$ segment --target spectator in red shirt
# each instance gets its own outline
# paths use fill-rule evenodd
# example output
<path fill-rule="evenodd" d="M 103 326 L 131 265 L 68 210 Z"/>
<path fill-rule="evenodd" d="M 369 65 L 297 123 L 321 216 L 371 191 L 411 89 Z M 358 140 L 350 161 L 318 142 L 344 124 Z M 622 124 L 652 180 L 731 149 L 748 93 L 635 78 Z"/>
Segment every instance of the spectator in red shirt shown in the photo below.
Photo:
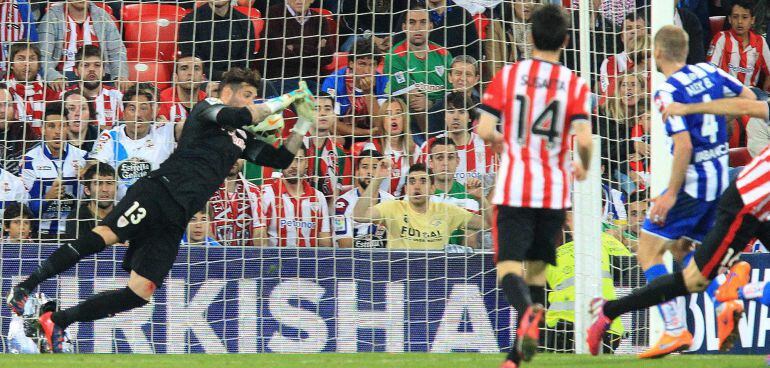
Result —
<path fill-rule="evenodd" d="M 266 15 L 265 34 L 268 43 L 261 49 L 264 53 L 264 71 L 263 75 L 266 79 L 278 80 L 282 86 L 282 93 L 295 89 L 300 79 L 306 81 L 311 91 L 316 93 L 317 83 L 316 79 L 319 74 L 320 66 L 328 64 L 332 61 L 332 55 L 337 48 L 336 31 L 332 29 L 329 22 L 321 15 L 310 9 L 311 0 L 289 0 L 269 7 Z"/>
<path fill-rule="evenodd" d="M 11 45 L 10 52 L 11 72 L 6 82 L 14 102 L 18 120 L 29 123 L 39 136 L 41 130 L 46 101 L 50 101 L 58 99 L 58 93 L 45 83 L 39 73 L 41 53 L 37 45 L 25 41 Z"/>
<path fill-rule="evenodd" d="M 200 58 L 187 54 L 180 54 L 177 58 L 175 63 L 174 82 L 173 86 L 167 88 L 160 93 L 159 100 L 158 117 L 173 123 L 183 122 L 185 120 L 196 103 L 206 98 L 207 94 L 201 89 L 203 78 L 203 63 Z"/>
<path fill-rule="evenodd" d="M 339 193 L 343 193 L 350 189 L 352 182 L 352 166 L 349 154 L 342 147 L 335 136 L 335 128 L 339 120 L 334 108 L 335 102 L 334 98 L 328 94 L 321 92 L 316 99 L 318 111 L 318 119 L 316 130 L 312 136 L 305 137 L 306 154 L 309 170 L 314 187 L 321 191 L 331 202 Z"/>
<path fill-rule="evenodd" d="M 754 9 L 755 2 L 751 0 L 736 0 L 732 3 L 731 12 L 729 18 L 732 29 L 718 33 L 713 37 L 710 48 L 707 54 L 707 61 L 738 79 L 746 86 L 752 86 L 761 87 L 765 90 L 770 90 L 770 69 L 767 64 L 770 60 L 770 50 L 766 41 L 763 37 L 752 30 L 755 22 Z M 759 77 L 763 72 L 766 77 L 763 86 L 758 86 Z"/>
<path fill-rule="evenodd" d="M 108 129 L 118 122 L 122 113 L 122 99 L 123 95 L 119 89 L 103 84 L 104 72 L 104 65 L 102 51 L 98 46 L 92 45 L 87 45 L 80 48 L 75 57 L 75 73 L 78 79 L 77 84 L 67 89 L 80 89 L 87 100 L 94 105 L 96 112 L 96 119 L 100 128 L 104 129 Z"/>
<path fill-rule="evenodd" d="M 649 38 L 647 31 L 647 22 L 642 12 L 633 12 L 627 14 L 623 23 L 622 35 L 622 39 L 624 50 L 617 54 L 607 57 L 602 63 L 600 67 L 600 91 L 602 95 L 609 96 L 613 96 L 615 91 L 612 88 L 613 85 L 612 80 L 616 75 L 624 73 L 633 69 L 638 62 L 635 57 L 636 51 L 643 51 L 649 49 L 649 43 L 645 44 Z"/>

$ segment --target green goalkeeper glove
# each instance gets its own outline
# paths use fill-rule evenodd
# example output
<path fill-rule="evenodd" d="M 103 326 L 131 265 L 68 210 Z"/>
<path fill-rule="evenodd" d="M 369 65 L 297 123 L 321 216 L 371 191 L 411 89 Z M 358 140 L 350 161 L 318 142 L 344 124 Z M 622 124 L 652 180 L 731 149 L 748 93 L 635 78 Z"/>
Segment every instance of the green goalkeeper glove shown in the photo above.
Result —
<path fill-rule="evenodd" d="M 298 100 L 300 100 L 310 96 L 309 91 L 305 85 L 303 90 L 302 88 L 303 82 L 301 82 L 299 89 L 284 94 L 280 96 L 270 99 L 263 103 L 270 109 L 272 115 L 281 112 L 287 108 L 293 103 Z"/>
<path fill-rule="evenodd" d="M 247 125 L 243 127 L 244 130 L 253 134 L 256 138 L 272 145 L 277 139 L 277 135 L 284 127 L 284 122 L 282 114 L 274 114 L 269 116 L 264 120 L 258 124 L 254 125 Z"/>
<path fill-rule="evenodd" d="M 293 132 L 302 136 L 303 136 L 316 125 L 317 117 L 317 110 L 316 105 L 308 88 L 305 82 L 301 81 L 299 85 L 300 86 L 298 90 L 305 94 L 304 98 L 295 100 L 294 106 L 298 116 L 298 120 L 291 132 Z"/>

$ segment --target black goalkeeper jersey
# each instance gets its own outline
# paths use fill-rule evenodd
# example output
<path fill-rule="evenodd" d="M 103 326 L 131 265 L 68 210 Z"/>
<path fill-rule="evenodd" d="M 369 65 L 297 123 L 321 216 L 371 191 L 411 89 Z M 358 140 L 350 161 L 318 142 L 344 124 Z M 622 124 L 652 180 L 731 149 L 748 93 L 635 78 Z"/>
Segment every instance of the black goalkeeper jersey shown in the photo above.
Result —
<path fill-rule="evenodd" d="M 251 144 L 259 144 L 268 145 L 256 140 L 243 130 L 220 125 L 203 113 L 217 102 L 213 98 L 197 102 L 186 120 L 176 149 L 158 169 L 150 173 L 148 177 L 160 180 L 167 188 L 173 198 L 185 209 L 186 215 L 190 217 L 203 208 L 207 201 L 220 186 L 246 146 L 247 141 Z M 242 126 L 250 123 L 250 116 L 245 112 L 241 115 L 245 122 L 228 122 L 228 126 Z"/>

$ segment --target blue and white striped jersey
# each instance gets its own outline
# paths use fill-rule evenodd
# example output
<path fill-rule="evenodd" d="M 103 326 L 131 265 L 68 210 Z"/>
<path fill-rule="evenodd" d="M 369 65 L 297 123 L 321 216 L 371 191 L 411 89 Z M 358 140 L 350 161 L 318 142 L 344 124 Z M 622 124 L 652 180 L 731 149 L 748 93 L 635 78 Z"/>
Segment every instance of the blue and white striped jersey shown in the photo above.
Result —
<path fill-rule="evenodd" d="M 41 235 L 54 236 L 65 232 L 65 220 L 70 212 L 75 208 L 80 192 L 78 180 L 79 170 L 85 166 L 87 156 L 86 152 L 68 143 L 64 143 L 62 155 L 58 158 L 53 157 L 48 147 L 44 142 L 30 149 L 23 158 L 22 163 L 21 177 L 28 192 L 30 198 L 28 202 L 30 208 L 40 221 L 39 228 Z M 44 197 L 56 179 L 60 179 L 62 183 L 63 193 L 61 199 L 51 200 L 45 200 Z"/>
<path fill-rule="evenodd" d="M 717 200 L 728 184 L 728 137 L 726 123 L 724 116 L 706 114 L 698 114 L 679 117 L 672 117 L 665 121 L 666 131 L 669 137 L 682 132 L 689 132 L 693 147 L 693 153 L 686 175 L 685 182 L 681 190 L 694 198 L 709 201 Z M 739 81 L 725 72 L 707 63 L 701 63 L 696 65 L 687 65 L 676 73 L 672 74 L 655 94 L 655 103 L 662 112 L 671 102 L 686 103 L 699 103 L 739 95 L 745 87 Z M 670 148 L 673 153 L 673 140 Z"/>
<path fill-rule="evenodd" d="M 0 218 L 1 220 L 5 207 L 12 202 L 17 202 L 26 204 L 28 198 L 28 194 L 25 188 L 23 181 L 18 177 L 9 172 L 4 169 L 0 168 Z"/>

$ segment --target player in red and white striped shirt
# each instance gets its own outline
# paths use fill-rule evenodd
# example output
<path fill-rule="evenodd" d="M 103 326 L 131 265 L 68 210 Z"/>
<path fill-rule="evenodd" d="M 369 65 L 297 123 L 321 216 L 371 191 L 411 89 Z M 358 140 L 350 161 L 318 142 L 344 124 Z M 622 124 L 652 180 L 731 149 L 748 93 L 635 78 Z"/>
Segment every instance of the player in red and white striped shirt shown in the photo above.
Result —
<path fill-rule="evenodd" d="M 36 134 L 40 134 L 46 101 L 58 100 L 59 95 L 44 82 L 39 74 L 41 53 L 37 45 L 26 42 L 19 42 L 12 45 L 10 49 L 11 73 L 6 82 L 14 102 L 18 120 L 29 123 L 34 130 Z"/>
<path fill-rule="evenodd" d="M 707 53 L 707 61 L 735 77 L 746 86 L 758 86 L 759 77 L 762 72 L 766 75 L 770 75 L 770 69 L 768 65 L 770 61 L 770 50 L 764 37 L 751 30 L 755 20 L 753 12 L 754 2 L 750 0 L 737 0 L 732 3 L 730 18 L 731 29 L 717 33 L 712 40 L 710 48 Z M 764 90 L 770 89 L 770 78 L 765 78 Z"/>
<path fill-rule="evenodd" d="M 75 59 L 75 71 L 78 78 L 78 84 L 67 89 L 80 88 L 87 100 L 91 101 L 94 105 L 96 110 L 96 115 L 100 130 L 109 129 L 118 122 L 122 113 L 122 98 L 123 94 L 116 88 L 102 84 L 102 80 L 104 75 L 104 64 L 100 48 L 94 45 L 87 45 L 78 49 Z"/>
<path fill-rule="evenodd" d="M 531 38 L 534 42 L 533 59 L 525 60 L 503 68 L 493 79 L 483 95 L 478 133 L 485 141 L 491 143 L 502 156 L 493 199 L 494 209 L 493 233 L 498 281 L 512 307 L 521 312 L 518 326 L 517 349 L 512 349 L 502 367 L 517 368 L 521 360 L 529 361 L 537 350 L 539 335 L 538 325 L 543 317 L 545 271 L 546 263 L 555 264 L 556 252 L 556 236 L 560 234 L 566 215 L 566 209 L 571 206 L 569 190 L 571 178 L 569 154 L 573 127 L 576 135 L 577 151 L 582 161 L 572 164 L 577 180 L 584 179 L 591 152 L 590 97 L 588 85 L 559 63 L 562 49 L 567 42 L 568 18 L 560 6 L 546 5 L 533 12 L 532 18 Z M 503 132 L 498 132 L 496 126 L 501 119 Z M 526 260 L 526 276 L 523 266 Z M 532 288 L 538 291 L 530 295 Z"/>
<path fill-rule="evenodd" d="M 281 179 L 263 187 L 262 198 L 263 217 L 266 223 L 270 246 L 289 247 L 331 247 L 332 243 L 328 205 L 323 194 L 311 186 L 307 179 L 307 160 L 303 151 L 299 149 L 292 164 L 283 171 Z"/>
<path fill-rule="evenodd" d="M 430 158 L 428 154 L 429 148 L 434 141 L 448 137 L 456 144 L 459 162 L 455 176 L 455 180 L 464 185 L 468 178 L 485 179 L 487 175 L 495 172 L 496 156 L 489 145 L 485 144 L 481 137 L 471 131 L 471 125 L 474 115 L 468 109 L 473 105 L 463 92 L 451 92 L 446 97 L 446 107 L 445 114 L 446 132 L 430 139 L 421 146 L 417 161 L 427 165 Z"/>
<path fill-rule="evenodd" d="M 173 86 L 161 91 L 159 98 L 159 103 L 157 116 L 171 122 L 176 123 L 184 121 L 196 103 L 207 97 L 206 93 L 200 88 L 203 80 L 203 63 L 199 57 L 184 54 L 180 54 L 177 58 L 175 63 L 174 82 Z"/>
<path fill-rule="evenodd" d="M 749 242 L 757 238 L 765 244 L 770 244 L 770 145 L 743 168 L 737 178 L 729 185 L 720 198 L 714 225 L 694 253 L 693 259 L 683 272 L 661 276 L 642 288 L 637 289 L 627 296 L 620 299 L 605 302 L 601 299 L 594 301 L 596 320 L 589 330 L 589 343 L 598 344 L 602 335 L 612 320 L 627 312 L 643 309 L 674 298 L 705 290 L 716 276 L 732 265 L 725 280 L 713 296 L 719 304 L 717 308 L 717 332 L 720 350 L 729 350 L 737 336 L 737 327 L 744 305 L 735 299 L 757 299 L 765 305 L 770 304 L 770 287 L 767 282 L 749 283 L 751 267 L 745 262 L 734 263 Z M 667 106 L 664 117 L 702 114 L 749 115 L 770 121 L 770 107 L 767 102 L 736 98 L 730 98 L 695 104 L 684 104 L 674 103 Z"/>

